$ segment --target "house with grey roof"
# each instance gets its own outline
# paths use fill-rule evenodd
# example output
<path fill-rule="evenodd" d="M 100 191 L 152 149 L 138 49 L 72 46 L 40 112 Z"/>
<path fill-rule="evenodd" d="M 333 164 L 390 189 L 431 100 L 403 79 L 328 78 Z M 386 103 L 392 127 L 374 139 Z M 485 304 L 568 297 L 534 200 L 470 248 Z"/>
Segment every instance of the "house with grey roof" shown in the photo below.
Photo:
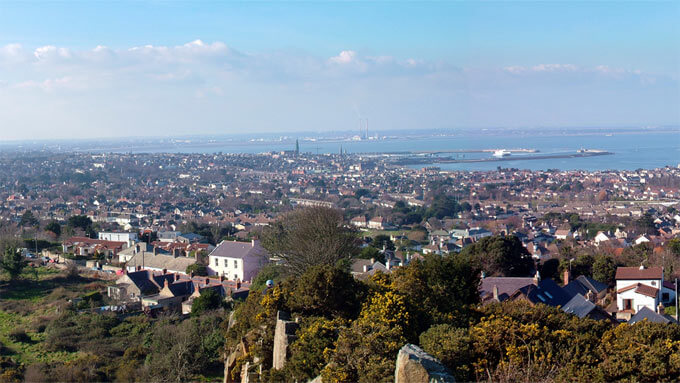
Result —
<path fill-rule="evenodd" d="M 151 252 L 149 247 L 145 246 L 147 244 L 138 244 L 132 248 L 132 254 L 126 262 L 126 269 L 129 271 L 134 271 L 140 268 L 144 269 L 174 273 L 186 273 L 187 267 L 196 263 L 196 258 L 192 257 L 178 256 L 176 253 L 172 255 L 161 253 L 155 246 Z"/>
<path fill-rule="evenodd" d="M 209 260 L 208 271 L 209 275 L 213 275 L 224 276 L 229 279 L 244 281 L 251 281 L 268 261 L 268 253 L 260 246 L 258 241 L 253 240 L 250 242 L 222 241 L 208 256 Z"/>
<path fill-rule="evenodd" d="M 578 293 L 560 308 L 561 310 L 567 313 L 573 314 L 581 318 L 588 318 L 598 320 L 607 320 L 615 322 L 615 319 L 610 316 L 604 309 L 587 299 L 581 294 Z"/>

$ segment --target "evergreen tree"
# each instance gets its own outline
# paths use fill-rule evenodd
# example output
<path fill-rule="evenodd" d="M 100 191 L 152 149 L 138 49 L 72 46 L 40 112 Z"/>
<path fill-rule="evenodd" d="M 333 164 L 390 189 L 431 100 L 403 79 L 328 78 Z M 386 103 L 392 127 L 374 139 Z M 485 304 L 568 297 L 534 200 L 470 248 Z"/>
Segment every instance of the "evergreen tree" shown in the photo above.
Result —
<path fill-rule="evenodd" d="M 8 246 L 5 250 L 0 267 L 9 275 L 11 279 L 15 279 L 19 276 L 26 265 L 26 262 L 21 252 L 18 252 L 16 247 L 12 246 Z"/>

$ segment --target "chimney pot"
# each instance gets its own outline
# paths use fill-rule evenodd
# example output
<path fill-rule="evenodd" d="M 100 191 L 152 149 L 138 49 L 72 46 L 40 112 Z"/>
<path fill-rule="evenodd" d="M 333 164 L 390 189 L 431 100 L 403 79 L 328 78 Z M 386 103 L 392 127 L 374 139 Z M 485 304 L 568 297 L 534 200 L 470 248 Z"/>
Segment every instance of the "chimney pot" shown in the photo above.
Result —
<path fill-rule="evenodd" d="M 498 285 L 494 285 L 493 290 L 493 298 L 494 300 L 499 301 L 499 290 L 497 286 Z"/>
<path fill-rule="evenodd" d="M 563 281 L 564 285 L 567 285 L 569 283 L 570 279 L 570 273 L 568 269 L 564 271 L 563 277 Z"/>
<path fill-rule="evenodd" d="M 372 264 L 376 263 L 375 262 L 375 259 L 374 258 L 370 258 L 371 265 Z"/>

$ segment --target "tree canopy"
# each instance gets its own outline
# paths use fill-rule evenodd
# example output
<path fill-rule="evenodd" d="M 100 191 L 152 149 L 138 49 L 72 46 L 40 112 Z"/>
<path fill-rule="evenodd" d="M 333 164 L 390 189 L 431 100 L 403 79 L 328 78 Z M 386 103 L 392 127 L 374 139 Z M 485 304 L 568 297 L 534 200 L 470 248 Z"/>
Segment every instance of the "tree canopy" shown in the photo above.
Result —
<path fill-rule="evenodd" d="M 358 251 L 356 230 L 343 223 L 343 215 L 339 210 L 323 207 L 311 207 L 298 209 L 283 215 L 275 222 L 263 230 L 261 244 L 271 255 L 277 256 L 283 260 L 283 266 L 287 274 L 301 275 L 309 268 L 316 265 L 336 266 L 342 259 L 346 260 L 356 255 Z"/>
<path fill-rule="evenodd" d="M 478 263 L 482 270 L 490 276 L 495 276 L 518 277 L 530 276 L 533 270 L 533 262 L 528 252 L 519 239 L 515 236 L 491 236 L 483 238 L 469 246 L 465 247 L 461 253 L 464 256 L 469 256 Z"/>

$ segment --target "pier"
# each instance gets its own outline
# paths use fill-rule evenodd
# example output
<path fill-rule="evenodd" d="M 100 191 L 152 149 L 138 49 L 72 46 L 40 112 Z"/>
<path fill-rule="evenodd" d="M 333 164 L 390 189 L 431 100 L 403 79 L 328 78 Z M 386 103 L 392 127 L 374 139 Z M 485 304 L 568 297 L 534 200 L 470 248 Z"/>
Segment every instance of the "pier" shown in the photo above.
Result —
<path fill-rule="evenodd" d="M 425 158 L 419 157 L 414 157 L 402 158 L 395 161 L 396 164 L 403 165 L 432 164 L 430 163 L 468 163 L 491 162 L 511 161 L 522 160 L 534 160 L 589 157 L 608 155 L 613 155 L 614 153 L 606 151 L 596 150 L 590 150 L 581 152 L 565 154 L 547 154 L 531 156 L 518 156 L 496 157 L 469 159 L 460 159 L 449 157 L 429 157 Z"/>

